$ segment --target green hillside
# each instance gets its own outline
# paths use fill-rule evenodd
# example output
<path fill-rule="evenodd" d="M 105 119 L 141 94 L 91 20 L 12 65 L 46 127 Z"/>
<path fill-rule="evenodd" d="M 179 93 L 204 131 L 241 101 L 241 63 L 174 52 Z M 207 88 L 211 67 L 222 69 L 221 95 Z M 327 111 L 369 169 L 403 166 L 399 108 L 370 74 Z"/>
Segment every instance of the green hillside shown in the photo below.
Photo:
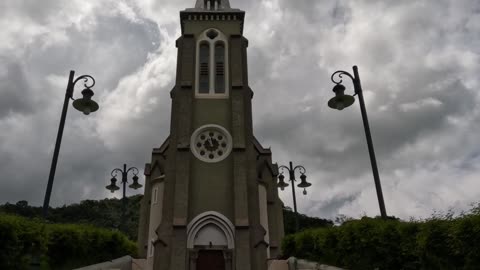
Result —
<path fill-rule="evenodd" d="M 52 223 L 86 224 L 109 229 L 115 229 L 124 233 L 132 240 L 136 240 L 137 236 L 140 202 L 142 195 L 138 195 L 126 198 L 127 203 L 126 212 L 126 224 L 122 224 L 121 220 L 122 212 L 122 201 L 118 199 L 87 200 L 71 205 L 54 208 L 50 208 L 48 217 L 48 221 Z M 0 206 L 0 212 L 17 215 L 30 218 L 41 218 L 42 208 L 38 207 L 30 206 L 27 201 L 20 201 L 14 204 L 8 203 Z"/>
<path fill-rule="evenodd" d="M 50 208 L 48 220 L 53 223 L 64 223 L 89 224 L 98 227 L 120 230 L 127 235 L 130 239 L 135 241 L 137 239 L 139 215 L 140 203 L 143 195 L 137 195 L 125 198 L 127 202 L 126 213 L 126 224 L 122 224 L 121 218 L 122 212 L 122 201 L 118 199 L 86 200 L 76 204 L 54 208 Z M 27 201 L 20 201 L 14 204 L 8 203 L 0 206 L 0 212 L 17 215 L 30 218 L 41 218 L 42 209 L 39 207 L 30 206 Z M 319 227 L 330 227 L 334 225 L 331 220 L 309 217 L 299 213 L 299 220 L 300 230 Z M 284 208 L 284 215 L 285 233 L 290 234 L 295 232 L 295 215 L 290 208 Z"/>

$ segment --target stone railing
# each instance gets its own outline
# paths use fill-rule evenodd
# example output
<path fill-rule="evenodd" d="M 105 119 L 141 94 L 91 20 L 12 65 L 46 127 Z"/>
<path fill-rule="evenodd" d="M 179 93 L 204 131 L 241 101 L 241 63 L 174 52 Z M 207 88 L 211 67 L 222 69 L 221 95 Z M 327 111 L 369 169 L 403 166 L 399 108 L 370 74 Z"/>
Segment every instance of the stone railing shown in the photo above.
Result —
<path fill-rule="evenodd" d="M 346 270 L 339 268 L 335 267 L 308 261 L 292 257 L 287 260 L 273 260 L 269 261 L 268 270 Z M 145 265 L 145 260 L 136 260 L 129 256 L 126 256 L 107 262 L 102 263 L 81 268 L 73 269 L 76 270 L 140 270 L 144 269 Z"/>
<path fill-rule="evenodd" d="M 126 256 L 107 262 L 97 264 L 80 268 L 74 269 L 75 270 L 140 270 L 144 269 L 145 260 L 138 260 L 134 259 L 130 256 Z"/>
<path fill-rule="evenodd" d="M 345 270 L 340 268 L 335 267 L 308 261 L 306 260 L 298 259 L 294 257 L 291 257 L 287 260 L 276 260 L 270 261 L 268 270 Z"/>

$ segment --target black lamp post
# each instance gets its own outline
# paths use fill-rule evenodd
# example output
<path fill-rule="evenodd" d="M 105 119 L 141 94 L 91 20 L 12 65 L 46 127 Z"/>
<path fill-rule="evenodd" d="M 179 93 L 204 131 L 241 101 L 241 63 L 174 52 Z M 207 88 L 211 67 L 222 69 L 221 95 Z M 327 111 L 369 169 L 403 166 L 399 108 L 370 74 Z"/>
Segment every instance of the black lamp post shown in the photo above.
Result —
<path fill-rule="evenodd" d="M 129 172 L 132 171 L 134 176 L 132 177 L 133 183 L 129 185 L 129 187 L 136 190 L 142 187 L 142 185 L 138 183 L 139 177 L 137 176 L 139 171 L 136 167 L 130 167 L 128 170 L 126 164 L 124 164 L 123 169 L 116 168 L 112 170 L 111 175 L 112 176 L 110 185 L 106 186 L 106 189 L 111 191 L 111 193 L 114 193 L 115 191 L 121 189 L 116 185 L 117 179 L 116 180 L 117 173 L 121 173 L 122 177 L 123 190 L 122 205 L 122 225 L 126 225 L 126 185 L 128 181 L 127 178 Z"/>
<path fill-rule="evenodd" d="M 285 177 L 284 174 L 284 170 L 287 170 L 289 174 L 289 181 L 291 182 L 292 188 L 293 203 L 294 207 L 296 232 L 300 231 L 299 230 L 299 222 L 296 202 L 295 183 L 294 185 L 295 179 L 295 170 L 298 169 L 301 174 L 300 178 L 302 182 L 297 186 L 304 189 L 303 194 L 306 195 L 307 193 L 306 188 L 312 185 L 306 181 L 306 169 L 302 166 L 299 165 L 293 168 L 292 162 L 289 162 L 289 167 L 283 165 L 279 167 L 282 171 L 278 177 L 279 181 L 277 186 L 282 190 L 290 184 L 284 182 Z"/>
<path fill-rule="evenodd" d="M 346 88 L 341 84 L 343 75 L 349 77 L 353 83 L 355 95 L 358 95 L 367 142 L 370 158 L 374 179 L 378 200 L 382 219 L 383 218 L 387 218 L 386 210 L 382 190 L 375 155 L 367 114 L 364 101 L 363 93 L 357 66 L 353 66 L 354 76 L 345 71 L 337 71 L 332 74 L 331 78 L 332 82 L 336 84 L 333 89 L 336 96 L 329 100 L 328 106 L 334 109 L 341 110 L 353 104 L 355 100 L 353 96 L 343 94 Z M 337 74 L 340 79 L 336 81 L 335 77 Z"/>
<path fill-rule="evenodd" d="M 50 170 L 46 192 L 43 207 L 43 216 L 46 220 L 47 217 L 52 188 L 56 169 L 61 142 L 63 133 L 68 106 L 70 99 L 74 100 L 73 107 L 87 115 L 98 110 L 99 107 L 97 103 L 90 98 L 95 94 L 91 89 L 95 84 L 94 78 L 89 75 L 83 75 L 74 80 L 75 71 L 70 71 L 69 80 L 67 86 L 64 103 L 59 126 L 52 162 Z M 82 92 L 83 97 L 80 99 L 73 99 L 73 94 L 75 85 L 79 80 L 84 80 L 84 86 L 85 88 Z"/>

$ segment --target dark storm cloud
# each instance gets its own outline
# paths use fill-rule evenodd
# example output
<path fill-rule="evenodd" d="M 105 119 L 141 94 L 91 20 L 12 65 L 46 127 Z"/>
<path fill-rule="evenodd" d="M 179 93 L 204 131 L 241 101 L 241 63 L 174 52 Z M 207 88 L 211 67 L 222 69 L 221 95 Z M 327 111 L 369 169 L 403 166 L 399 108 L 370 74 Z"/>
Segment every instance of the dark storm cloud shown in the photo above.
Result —
<path fill-rule="evenodd" d="M 3 174 L 2 183 L 8 183 L 8 188 L 2 189 L 1 201 L 14 202 L 25 198 L 35 205 L 42 202 L 49 167 L 69 70 L 74 68 L 78 76 L 85 73 L 93 75 L 97 80 L 94 97 L 97 101 L 115 88 L 120 78 L 141 68 L 151 53 L 155 52 L 161 42 L 158 27 L 153 21 L 142 17 L 132 18 L 110 9 L 110 13 L 101 12 L 100 7 L 91 9 L 89 13 L 79 17 L 80 21 L 78 25 L 65 21 L 54 21 L 58 13 L 51 11 L 60 9 L 67 13 L 73 8 L 78 8 L 78 13 L 89 4 L 77 6 L 73 3 L 66 5 L 57 1 L 50 1 L 43 6 L 37 7 L 23 1 L 9 6 L 3 11 L 35 26 L 34 30 L 48 24 L 48 30 L 21 34 L 32 35 L 29 39 L 9 39 L 18 44 L 10 44 L 11 47 L 19 47 L 14 55 L 0 50 L 3 59 L 9 59 L 0 63 L 2 80 L 0 84 L 2 99 L 0 127 L 2 131 L 0 143 L 0 170 Z M 110 170 L 126 162 L 142 168 L 143 162 L 128 153 L 120 153 L 110 150 L 99 136 L 92 119 L 86 118 L 72 108 L 69 108 L 52 197 L 52 205 L 76 202 L 82 198 L 103 197 Z M 80 96 L 81 84 L 79 83 L 74 97 Z M 14 24 L 1 24 L 7 27 Z M 38 14 L 32 11 L 38 9 Z"/>
<path fill-rule="evenodd" d="M 28 93 L 29 87 L 27 77 L 21 64 L 5 57 L 0 57 L 0 62 L 2 63 L 0 67 L 0 91 L 1 95 L 0 102 L 0 119 L 11 113 L 30 113 L 34 104 L 33 97 Z"/>
<path fill-rule="evenodd" d="M 41 70 L 44 76 L 51 74 L 65 75 L 65 67 L 69 66 L 78 70 L 87 71 L 101 80 L 102 86 L 108 89 L 113 89 L 118 84 L 118 79 L 133 72 L 144 64 L 149 53 L 155 51 L 161 41 L 156 24 L 150 21 L 144 21 L 140 23 L 134 23 L 122 17 L 104 17 L 100 15 L 96 20 L 97 26 L 87 29 L 79 29 L 73 26 L 64 29 L 70 42 L 67 47 L 63 44 L 52 44 L 43 50 L 39 50 L 42 46 L 42 40 L 40 39 L 29 47 L 30 60 L 31 64 L 30 68 L 34 70 Z"/>

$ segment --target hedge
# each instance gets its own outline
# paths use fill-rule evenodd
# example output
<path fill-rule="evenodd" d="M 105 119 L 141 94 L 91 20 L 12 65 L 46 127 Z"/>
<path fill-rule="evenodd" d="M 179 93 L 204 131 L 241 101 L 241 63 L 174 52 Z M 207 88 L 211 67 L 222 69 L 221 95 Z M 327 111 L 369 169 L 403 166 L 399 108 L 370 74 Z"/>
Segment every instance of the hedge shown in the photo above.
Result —
<path fill-rule="evenodd" d="M 39 219 L 31 219 L 10 215 L 0 214 L 0 269 L 5 270 L 13 269 L 17 270 L 28 269 L 36 262 L 40 262 L 40 269 L 71 269 L 77 267 L 85 266 L 117 258 L 126 255 L 136 256 L 136 245 L 125 236 L 117 231 L 102 229 L 87 225 L 55 224 L 46 223 Z"/>
<path fill-rule="evenodd" d="M 285 237 L 282 246 L 284 256 L 293 256 L 350 269 L 389 269 L 439 269 L 480 269 L 480 214 L 470 214 L 454 218 L 443 219 L 435 218 L 424 221 L 414 221 L 408 222 L 397 220 L 384 220 L 364 217 L 360 220 L 348 221 L 341 226 L 326 228 L 311 229 Z"/>

